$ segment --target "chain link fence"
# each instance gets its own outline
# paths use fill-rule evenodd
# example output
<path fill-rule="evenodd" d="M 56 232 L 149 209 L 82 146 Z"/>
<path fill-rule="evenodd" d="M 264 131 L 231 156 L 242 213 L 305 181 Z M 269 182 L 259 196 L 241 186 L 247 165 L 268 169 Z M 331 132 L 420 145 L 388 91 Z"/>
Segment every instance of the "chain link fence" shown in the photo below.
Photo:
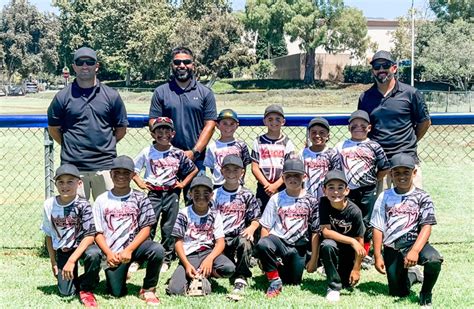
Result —
<path fill-rule="evenodd" d="M 46 195 L 55 190 L 52 174 L 59 164 L 59 146 L 53 143 L 46 130 L 46 116 L 37 121 L 27 117 L 12 118 L 6 123 L 0 117 L 0 139 L 1 143 L 0 166 L 0 204 L 2 209 L 0 217 L 0 248 L 33 248 L 42 246 L 43 235 L 40 229 L 43 203 Z M 438 169 L 449 167 L 459 170 L 474 170 L 474 114 L 439 114 L 433 115 L 433 124 L 419 145 L 419 154 L 423 164 Z M 124 154 L 134 157 L 152 141 L 149 131 L 145 126 L 147 120 L 145 116 L 135 117 L 125 137 L 117 146 L 119 154 Z M 307 115 L 301 116 L 287 116 L 287 125 L 282 131 L 292 139 L 298 150 L 304 149 L 306 140 L 306 125 L 312 117 Z M 261 116 L 247 117 L 242 116 L 241 126 L 236 133 L 237 138 L 245 141 L 250 148 L 255 138 L 265 132 L 265 127 L 261 126 Z M 332 125 L 329 146 L 333 146 L 338 142 L 350 136 L 346 124 L 349 115 L 337 115 L 333 118 L 327 116 Z M 246 185 L 251 189 L 255 189 L 256 181 L 248 170 L 246 177 Z M 218 131 L 213 137 L 218 139 Z"/>

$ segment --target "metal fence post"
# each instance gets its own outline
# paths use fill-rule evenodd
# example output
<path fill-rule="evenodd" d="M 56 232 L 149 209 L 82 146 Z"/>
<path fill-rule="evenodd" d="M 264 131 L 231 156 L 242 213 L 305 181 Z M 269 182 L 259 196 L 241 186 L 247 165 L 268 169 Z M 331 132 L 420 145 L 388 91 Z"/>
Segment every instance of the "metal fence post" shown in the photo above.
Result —
<path fill-rule="evenodd" d="M 50 198 L 54 193 L 54 178 L 53 180 L 54 174 L 54 142 L 50 136 L 47 127 L 44 130 L 44 151 L 45 173 L 45 199 Z"/>

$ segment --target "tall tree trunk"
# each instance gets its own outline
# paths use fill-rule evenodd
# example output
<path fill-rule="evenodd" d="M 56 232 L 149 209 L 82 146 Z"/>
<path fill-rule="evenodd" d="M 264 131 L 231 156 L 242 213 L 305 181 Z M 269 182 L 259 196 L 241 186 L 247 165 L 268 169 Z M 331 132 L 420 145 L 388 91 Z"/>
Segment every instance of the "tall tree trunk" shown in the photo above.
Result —
<path fill-rule="evenodd" d="M 304 83 L 306 84 L 310 84 L 314 83 L 315 61 L 315 48 L 309 48 L 306 54 L 305 60 L 305 64 Z"/>
<path fill-rule="evenodd" d="M 269 41 L 267 41 L 267 58 L 268 60 L 271 59 L 271 45 Z"/>
<path fill-rule="evenodd" d="M 126 76 L 126 86 L 129 87 L 131 83 L 130 84 L 130 79 L 131 71 L 130 67 L 127 67 Z"/>

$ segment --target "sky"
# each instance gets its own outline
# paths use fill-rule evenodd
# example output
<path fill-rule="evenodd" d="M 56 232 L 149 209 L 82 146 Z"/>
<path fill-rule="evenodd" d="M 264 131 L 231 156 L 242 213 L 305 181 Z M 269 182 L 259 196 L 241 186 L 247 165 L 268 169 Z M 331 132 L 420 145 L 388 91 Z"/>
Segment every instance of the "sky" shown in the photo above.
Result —
<path fill-rule="evenodd" d="M 406 15 L 411 6 L 412 0 L 345 0 L 344 2 L 346 6 L 356 7 L 362 10 L 366 18 L 377 18 L 394 19 L 400 16 Z M 57 13 L 57 9 L 51 6 L 51 0 L 30 0 L 30 3 L 35 4 L 41 11 L 51 11 Z M 233 10 L 244 10 L 246 0 L 233 0 Z M 416 9 L 422 10 L 426 9 L 428 0 L 414 0 L 414 5 Z M 0 8 L 9 3 L 8 0 L 0 0 Z"/>

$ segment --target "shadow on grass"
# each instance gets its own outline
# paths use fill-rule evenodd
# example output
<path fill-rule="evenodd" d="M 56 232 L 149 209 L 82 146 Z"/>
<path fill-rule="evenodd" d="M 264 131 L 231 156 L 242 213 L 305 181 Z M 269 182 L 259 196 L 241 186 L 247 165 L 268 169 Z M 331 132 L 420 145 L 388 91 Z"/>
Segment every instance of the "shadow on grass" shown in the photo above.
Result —
<path fill-rule="evenodd" d="M 115 299 L 118 298 L 113 296 L 107 292 L 106 283 L 103 279 L 94 290 L 93 293 L 102 297 L 106 299 Z M 36 288 L 46 295 L 59 295 L 58 289 L 57 285 L 49 285 L 45 286 L 39 286 Z M 127 295 L 138 295 L 140 290 L 141 286 L 135 284 L 127 283 Z M 67 302 L 72 302 L 75 298 L 72 296 L 64 296 L 64 300 Z"/>
<path fill-rule="evenodd" d="M 268 281 L 268 280 L 265 275 L 261 275 L 257 276 L 254 276 L 253 279 L 253 283 L 251 286 L 251 288 L 255 290 L 264 291 L 264 293 L 267 289 L 269 284 Z"/>
<path fill-rule="evenodd" d="M 326 296 L 327 284 L 325 279 L 320 279 L 306 278 L 302 280 L 301 289 L 304 290 L 309 291 L 312 293 L 316 295 L 320 295 L 324 297 Z"/>
<path fill-rule="evenodd" d="M 228 289 L 221 285 L 220 285 L 218 281 L 216 280 L 210 279 L 212 280 L 209 280 L 211 284 L 211 287 L 212 293 L 221 294 L 227 294 L 229 293 Z"/>
<path fill-rule="evenodd" d="M 370 296 L 384 295 L 390 297 L 388 294 L 388 285 L 378 282 L 370 281 L 369 282 L 365 282 L 358 284 L 356 288 L 361 292 L 368 294 Z M 409 295 L 405 297 L 398 297 L 394 296 L 392 297 L 394 305 L 395 304 L 407 301 L 408 300 L 413 303 L 419 303 L 419 297 L 415 292 L 411 291 Z"/>

